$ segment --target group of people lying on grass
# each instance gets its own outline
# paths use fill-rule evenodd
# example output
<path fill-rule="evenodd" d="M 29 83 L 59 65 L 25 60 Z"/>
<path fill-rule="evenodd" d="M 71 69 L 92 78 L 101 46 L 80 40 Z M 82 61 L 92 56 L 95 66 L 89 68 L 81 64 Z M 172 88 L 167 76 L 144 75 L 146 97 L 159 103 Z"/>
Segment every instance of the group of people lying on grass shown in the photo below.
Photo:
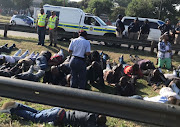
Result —
<path fill-rule="evenodd" d="M 109 85 L 113 86 L 115 90 L 117 95 L 123 96 L 150 101 L 173 104 L 179 105 L 180 95 L 180 67 L 174 69 L 172 74 L 163 74 L 160 68 L 155 68 L 154 64 L 150 60 L 142 59 L 137 56 L 129 55 L 130 59 L 134 64 L 129 66 L 124 60 L 123 55 L 119 57 L 119 63 L 114 62 L 110 63 L 108 55 L 102 52 L 100 53 L 97 51 L 93 51 L 86 58 L 87 69 L 86 67 L 87 74 L 86 78 L 87 83 L 99 88 L 99 89 L 103 89 L 105 85 L 105 81 Z M 8 55 L 0 54 L 0 76 L 10 77 L 12 78 L 33 81 L 38 82 L 42 78 L 44 83 L 48 84 L 66 86 L 70 86 L 71 70 L 69 64 L 71 55 L 65 58 L 62 48 L 59 52 L 53 55 L 48 51 L 42 51 L 41 53 L 37 53 L 33 52 L 31 53 L 27 50 L 20 56 L 19 56 L 23 50 L 19 49 L 13 56 Z M 36 123 L 47 123 L 52 122 L 56 125 L 57 120 L 60 120 L 58 124 L 85 126 L 105 125 L 106 121 L 106 117 L 101 115 L 77 111 L 66 111 L 61 108 L 55 108 L 47 110 L 39 111 L 18 103 L 14 102 L 10 102 L 3 105 L 0 111 L 2 113 L 11 113 L 32 121 Z M 136 94 L 137 80 L 142 78 L 147 80 L 149 86 L 151 86 L 155 90 L 160 91 L 160 95 L 151 98 L 138 96 Z M 7 52 L 8 54 L 15 46 L 14 44 L 12 48 L 8 48 L 6 43 L 5 45 L 0 47 L 7 47 Z M 71 116 L 76 119 L 72 121 L 69 116 L 73 115 Z M 1 52 L 6 52 L 6 50 L 0 50 Z M 48 113 L 48 117 L 43 116 Z M 164 86 L 161 90 L 161 88 L 162 83 Z M 100 116 L 100 121 L 98 120 Z"/>

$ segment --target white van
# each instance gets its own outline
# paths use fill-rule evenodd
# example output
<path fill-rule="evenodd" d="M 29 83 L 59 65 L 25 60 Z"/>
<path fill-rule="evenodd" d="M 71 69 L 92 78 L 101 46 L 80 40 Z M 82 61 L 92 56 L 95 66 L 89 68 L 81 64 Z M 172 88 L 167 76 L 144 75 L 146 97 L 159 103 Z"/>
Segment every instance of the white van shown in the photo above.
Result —
<path fill-rule="evenodd" d="M 66 7 L 58 6 L 54 6 L 46 4 L 46 5 L 43 6 L 44 9 L 46 14 L 47 14 L 49 18 L 51 15 L 51 11 L 55 11 L 57 16 L 59 17 L 59 31 L 73 32 L 77 32 L 82 29 L 87 31 L 87 33 L 92 35 L 107 36 L 114 36 L 115 38 L 116 27 L 110 26 L 107 25 L 103 20 L 98 17 L 91 14 L 84 13 L 83 10 L 82 10 L 78 8 Z M 38 11 L 39 10 L 35 9 L 36 12 L 34 14 L 35 17 L 37 17 L 37 13 Z"/>
<path fill-rule="evenodd" d="M 150 32 L 148 38 L 148 40 L 153 41 L 151 40 L 158 41 L 159 41 L 160 35 L 161 37 L 161 31 L 157 28 L 160 26 L 164 24 L 164 22 L 160 20 L 156 19 L 144 18 L 139 18 L 138 16 L 139 21 L 139 25 L 142 26 L 143 22 L 147 19 L 149 20 Z M 122 22 L 124 23 L 125 27 L 125 33 L 123 34 L 127 34 L 128 33 L 127 30 L 128 32 L 128 27 L 131 23 L 132 22 L 133 22 L 136 17 L 129 17 L 125 16 L 124 18 L 123 16 Z"/>

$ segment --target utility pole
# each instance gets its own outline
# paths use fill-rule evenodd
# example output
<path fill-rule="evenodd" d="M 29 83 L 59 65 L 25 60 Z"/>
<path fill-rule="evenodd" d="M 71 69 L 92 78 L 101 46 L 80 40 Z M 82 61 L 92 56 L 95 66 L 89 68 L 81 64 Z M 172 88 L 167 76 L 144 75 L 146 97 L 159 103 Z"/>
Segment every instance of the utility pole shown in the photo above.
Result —
<path fill-rule="evenodd" d="M 160 3 L 159 14 L 158 19 L 162 18 L 161 17 L 161 13 L 163 0 L 161 0 Z"/>
<path fill-rule="evenodd" d="M 65 0 L 64 1 L 64 8 L 65 6 Z"/>

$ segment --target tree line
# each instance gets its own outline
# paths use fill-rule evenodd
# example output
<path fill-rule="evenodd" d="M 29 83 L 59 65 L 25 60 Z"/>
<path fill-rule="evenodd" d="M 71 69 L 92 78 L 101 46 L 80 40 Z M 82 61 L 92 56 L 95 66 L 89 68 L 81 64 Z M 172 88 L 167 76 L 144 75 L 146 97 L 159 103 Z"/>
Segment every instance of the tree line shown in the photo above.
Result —
<path fill-rule="evenodd" d="M 107 14 L 113 22 L 114 21 L 116 20 L 118 14 L 120 14 L 130 16 L 134 16 L 148 18 L 154 18 L 163 20 L 167 18 L 168 18 L 175 22 L 176 21 L 180 18 L 180 11 L 176 10 L 176 5 L 180 5 L 180 1 L 178 0 L 83 0 L 79 2 L 68 2 L 68 0 L 43 0 L 42 4 L 40 5 L 48 4 L 62 6 L 66 6 L 80 8 L 84 10 L 85 12 L 94 14 L 98 16 L 102 14 Z M 0 0 L 0 6 L 7 7 L 14 7 L 24 9 L 29 8 L 32 4 L 33 0 Z"/>

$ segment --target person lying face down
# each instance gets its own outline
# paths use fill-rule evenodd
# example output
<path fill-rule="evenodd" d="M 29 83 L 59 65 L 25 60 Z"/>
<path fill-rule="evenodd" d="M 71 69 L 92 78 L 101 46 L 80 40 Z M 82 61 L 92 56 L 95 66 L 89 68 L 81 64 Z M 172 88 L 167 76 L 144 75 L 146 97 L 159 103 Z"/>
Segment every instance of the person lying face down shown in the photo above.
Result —
<path fill-rule="evenodd" d="M 51 57 L 52 53 L 51 55 L 51 52 L 47 51 L 42 51 L 39 55 L 36 60 L 36 67 L 38 68 L 37 71 L 38 69 L 42 70 L 46 70 L 48 67 L 48 62 Z"/>
<path fill-rule="evenodd" d="M 12 78 L 25 80 L 38 82 L 40 79 L 41 78 L 44 76 L 45 71 L 41 70 L 37 70 L 39 71 L 37 73 L 33 73 L 34 71 L 34 67 L 32 64 L 31 66 L 27 72 L 24 72 L 16 75 L 12 77 Z"/>
<path fill-rule="evenodd" d="M 139 58 L 136 54 L 134 58 L 131 54 L 130 56 L 130 60 L 135 64 L 138 64 L 140 69 L 142 70 L 155 69 L 155 67 L 153 63 L 154 62 L 149 61 L 151 60 L 146 59 L 143 59 Z"/>
<path fill-rule="evenodd" d="M 0 55 L 0 65 L 4 64 L 2 63 L 10 62 L 8 63 L 13 64 L 17 62 L 21 59 L 25 58 L 28 53 L 29 55 L 29 51 L 27 49 L 20 57 L 19 54 L 20 54 L 22 50 L 20 48 L 13 56 L 5 55 Z"/>
<path fill-rule="evenodd" d="M 0 46 L 0 55 L 2 52 L 9 53 L 13 50 L 12 49 L 16 47 L 16 45 L 14 43 L 12 46 L 8 47 L 7 48 L 8 44 L 4 44 L 6 45 Z"/>
<path fill-rule="evenodd" d="M 8 63 L 6 64 L 1 66 L 0 71 L 0 76 L 9 77 L 13 76 L 17 74 L 22 73 L 23 69 L 21 65 L 20 67 L 17 63 L 15 66 L 11 67 L 10 68 L 10 63 Z"/>
<path fill-rule="evenodd" d="M 169 83 L 168 80 L 169 79 L 166 79 L 164 75 L 162 75 L 164 74 L 160 72 L 159 69 L 156 69 L 148 71 L 149 73 L 148 78 L 147 76 L 148 85 L 151 86 L 154 84 L 158 84 L 162 83 L 166 85 Z"/>
<path fill-rule="evenodd" d="M 123 96 L 131 96 L 135 94 L 135 88 L 133 84 L 129 83 L 127 77 L 123 76 L 122 78 L 121 76 L 119 83 L 118 82 L 115 86 L 116 94 Z"/>
<path fill-rule="evenodd" d="M 15 102 L 6 102 L 8 103 L 4 103 L 0 110 L 0 113 L 10 113 L 11 115 L 15 115 L 24 118 L 25 120 L 29 120 L 35 123 L 50 123 L 54 125 L 54 126 L 58 126 L 62 127 L 65 126 L 80 127 L 106 127 L 106 120 L 107 122 L 106 116 L 97 114 L 79 111 L 72 111 L 74 110 L 65 111 L 63 108 L 57 107 L 40 111 L 37 110 L 22 104 Z"/>
<path fill-rule="evenodd" d="M 90 65 L 86 68 L 87 72 L 87 82 L 89 80 L 92 85 L 93 83 L 97 82 L 97 84 L 101 85 L 99 86 L 104 86 L 105 85 L 104 82 L 103 75 L 103 71 L 99 63 L 95 61 L 93 61 L 91 65 Z"/>
<path fill-rule="evenodd" d="M 67 85 L 66 76 L 65 72 L 63 70 L 63 65 L 59 66 L 61 67 L 57 66 L 52 66 L 50 70 L 50 71 L 45 72 L 45 76 L 43 78 L 43 83 L 46 83 L 55 85 L 59 85 L 63 86 Z"/>

